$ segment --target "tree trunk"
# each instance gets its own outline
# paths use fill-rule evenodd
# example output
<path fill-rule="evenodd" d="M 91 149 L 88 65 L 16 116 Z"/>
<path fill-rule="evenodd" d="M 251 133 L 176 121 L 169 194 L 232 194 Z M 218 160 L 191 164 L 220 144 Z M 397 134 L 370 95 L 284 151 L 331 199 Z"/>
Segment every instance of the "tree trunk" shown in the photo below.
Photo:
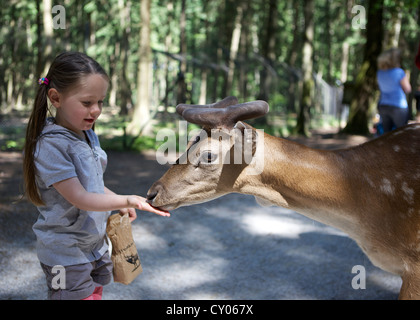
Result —
<path fill-rule="evenodd" d="M 164 118 L 166 118 L 168 114 L 169 99 L 169 95 L 171 91 L 172 86 L 169 79 L 170 77 L 170 65 L 171 59 L 168 54 L 165 59 L 164 66 L 164 82 L 165 94 L 163 99 L 164 109 Z M 168 30 L 171 30 L 173 23 L 172 23 L 174 16 L 174 6 L 173 1 L 168 1 L 166 5 L 168 16 L 166 20 Z M 165 36 L 165 48 L 166 52 L 170 52 L 172 47 L 172 35 L 169 31 Z"/>
<path fill-rule="evenodd" d="M 326 0 L 325 5 L 325 10 L 326 14 L 325 15 L 325 44 L 326 44 L 328 48 L 332 48 L 333 42 L 332 44 L 332 40 L 333 28 L 331 27 L 332 19 L 333 21 L 332 15 L 331 0 Z M 327 53 L 328 57 L 327 68 L 327 72 L 325 76 L 324 77 L 327 83 L 332 84 L 334 80 L 333 73 L 333 50 L 329 49 Z"/>
<path fill-rule="evenodd" d="M 261 100 L 268 101 L 271 86 L 273 79 L 272 73 L 270 69 L 272 66 L 276 58 L 275 52 L 276 38 L 276 26 L 278 22 L 277 6 L 278 2 L 277 0 L 270 0 L 267 8 L 268 12 L 268 17 L 267 26 L 262 45 L 262 54 L 267 63 L 267 67 L 265 67 L 260 73 L 260 85 L 258 99 Z"/>
<path fill-rule="evenodd" d="M 236 17 L 235 18 L 234 27 L 231 39 L 229 59 L 228 66 L 228 73 L 227 78 L 226 89 L 227 95 L 231 95 L 232 93 L 233 80 L 235 68 L 235 60 L 236 60 L 240 42 L 242 25 L 242 19 L 244 12 L 244 8 L 248 4 L 244 1 L 241 1 L 237 9 Z"/>
<path fill-rule="evenodd" d="M 288 64 L 290 65 L 291 69 L 289 73 L 289 82 L 290 82 L 288 90 L 288 99 L 287 112 L 296 112 L 299 106 L 296 97 L 300 95 L 300 85 L 299 87 L 300 82 L 297 75 L 294 71 L 297 60 L 298 54 L 298 49 L 301 45 L 300 36 L 299 38 L 300 32 L 300 0 L 292 2 L 293 15 L 295 23 L 293 25 L 293 40 L 288 55 Z"/>
<path fill-rule="evenodd" d="M 43 45 L 41 40 L 42 34 L 41 10 L 41 1 L 43 0 L 36 0 L 36 5 L 37 13 L 36 17 L 37 31 L 36 30 L 37 38 L 36 44 L 37 48 L 37 54 L 36 69 L 36 73 L 35 77 L 38 78 L 42 77 L 43 68 L 43 64 L 42 59 L 43 59 L 42 54 L 42 49 Z"/>
<path fill-rule="evenodd" d="M 349 51 L 350 47 L 349 42 L 350 36 L 351 38 L 350 22 L 352 18 L 351 14 L 352 6 L 352 0 L 347 0 L 346 2 L 345 11 L 346 9 L 345 16 L 344 29 L 345 37 L 342 46 L 342 56 L 340 68 L 340 81 L 344 84 L 347 80 L 348 67 L 349 57 Z"/>
<path fill-rule="evenodd" d="M 139 60 L 137 80 L 137 99 L 134 108 L 133 117 L 127 128 L 127 133 L 136 137 L 143 133 L 147 134 L 150 133 L 151 128 L 150 123 L 150 92 L 152 76 L 151 59 L 150 34 L 150 8 L 151 0 L 142 0 L 141 3 L 140 13 L 141 17 L 141 24 L 139 50 Z"/>
<path fill-rule="evenodd" d="M 120 43 L 120 51 L 121 53 L 120 58 L 122 63 L 119 84 L 118 88 L 120 92 L 120 104 L 121 102 L 120 111 L 120 115 L 127 115 L 129 111 L 129 108 L 132 104 L 131 94 L 130 83 L 127 76 L 128 63 L 129 49 L 129 37 L 131 29 L 130 28 L 130 12 L 131 4 L 128 0 L 125 4 L 123 0 L 119 0 L 120 20 L 121 25 L 122 29 L 122 35 Z"/>
<path fill-rule="evenodd" d="M 179 54 L 182 58 L 180 62 L 178 77 L 177 82 L 178 82 L 177 95 L 177 104 L 186 102 L 186 85 L 185 78 L 187 70 L 187 63 L 186 56 L 187 52 L 186 33 L 186 0 L 181 0 L 180 28 L 180 50 Z"/>
<path fill-rule="evenodd" d="M 49 69 L 50 65 L 52 61 L 52 48 L 53 32 L 52 9 L 52 5 L 51 0 L 43 0 L 43 24 L 44 38 L 45 40 L 43 50 L 44 67 L 43 69 L 42 76 L 46 75 Z"/>
<path fill-rule="evenodd" d="M 300 105 L 300 109 L 295 130 L 295 133 L 306 136 L 309 136 L 309 113 L 313 98 L 314 82 L 312 74 L 313 72 L 313 50 L 314 28 L 314 0 L 305 1 L 304 14 L 305 26 L 303 52 L 303 84 L 302 95 Z"/>
<path fill-rule="evenodd" d="M 356 134 L 367 135 L 369 132 L 368 122 L 370 109 L 375 100 L 374 92 L 377 88 L 376 76 L 377 68 L 377 58 L 381 52 L 382 48 L 383 31 L 382 22 L 384 0 L 370 0 L 367 15 L 366 36 L 366 40 L 363 63 L 355 81 L 355 93 L 350 106 L 349 120 L 342 132 L 349 134 Z"/>
<path fill-rule="evenodd" d="M 110 78 L 111 85 L 109 91 L 109 96 L 108 101 L 109 105 L 112 109 L 116 108 L 117 104 L 117 97 L 118 81 L 119 77 L 118 70 L 118 64 L 117 59 L 119 59 L 120 53 L 120 42 L 117 41 L 114 46 L 113 51 L 109 58 L 109 73 L 111 76 L 111 80 Z M 118 39 L 119 34 L 120 33 L 116 32 L 116 36 Z"/>
<path fill-rule="evenodd" d="M 385 35 L 385 40 L 383 44 L 385 50 L 392 47 L 398 47 L 399 39 L 401 30 L 402 14 L 402 8 L 404 5 L 403 1 L 399 0 L 393 2 L 389 10 L 391 14 L 391 27 L 387 31 Z"/>
<path fill-rule="evenodd" d="M 247 74 L 249 70 L 247 61 L 248 61 L 249 44 L 250 36 L 250 23 L 252 15 L 252 7 L 248 6 L 247 2 L 247 7 L 244 11 L 243 14 L 241 37 L 239 47 L 239 64 L 238 87 L 238 98 L 243 101 L 245 101 L 248 99 L 247 88 Z"/>

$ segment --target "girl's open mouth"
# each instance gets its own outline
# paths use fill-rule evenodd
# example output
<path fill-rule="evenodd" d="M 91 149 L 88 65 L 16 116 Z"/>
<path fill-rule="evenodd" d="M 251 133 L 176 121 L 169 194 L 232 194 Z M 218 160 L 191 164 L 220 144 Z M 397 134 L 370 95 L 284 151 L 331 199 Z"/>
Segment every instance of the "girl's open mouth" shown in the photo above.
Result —
<path fill-rule="evenodd" d="M 94 119 L 83 119 L 86 121 L 90 123 L 93 123 L 94 121 Z"/>

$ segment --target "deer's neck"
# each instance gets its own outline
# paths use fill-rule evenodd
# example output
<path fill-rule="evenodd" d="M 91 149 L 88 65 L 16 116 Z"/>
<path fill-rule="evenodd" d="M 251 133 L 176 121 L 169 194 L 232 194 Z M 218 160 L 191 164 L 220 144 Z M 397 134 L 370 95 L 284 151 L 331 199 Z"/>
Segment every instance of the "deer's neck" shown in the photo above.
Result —
<path fill-rule="evenodd" d="M 261 174 L 247 175 L 246 170 L 242 176 L 244 184 L 239 183 L 240 192 L 254 195 L 265 202 L 292 209 L 320 222 L 336 227 L 350 233 L 354 225 L 355 216 L 351 209 L 351 201 L 349 201 L 349 193 L 352 189 L 349 184 L 346 160 L 337 153 L 332 151 L 315 150 L 299 144 L 282 139 L 278 139 L 265 135 L 264 144 L 264 165 Z M 258 157 L 263 156 L 259 153 Z"/>

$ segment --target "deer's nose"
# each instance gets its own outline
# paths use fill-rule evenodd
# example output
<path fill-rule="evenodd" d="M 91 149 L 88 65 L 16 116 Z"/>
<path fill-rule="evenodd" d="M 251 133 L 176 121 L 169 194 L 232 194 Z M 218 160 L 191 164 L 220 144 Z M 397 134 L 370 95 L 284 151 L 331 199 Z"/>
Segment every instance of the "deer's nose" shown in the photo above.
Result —
<path fill-rule="evenodd" d="M 152 204 L 154 199 L 155 199 L 159 192 L 159 191 L 163 189 L 163 187 L 162 185 L 159 181 L 154 183 L 147 193 L 146 198 L 146 202 L 149 202 L 147 203 Z"/>
<path fill-rule="evenodd" d="M 158 192 L 155 192 L 155 191 L 151 193 L 149 193 L 150 191 L 147 194 L 146 199 L 146 203 L 147 201 L 150 205 L 151 204 L 156 196 L 157 196 Z"/>

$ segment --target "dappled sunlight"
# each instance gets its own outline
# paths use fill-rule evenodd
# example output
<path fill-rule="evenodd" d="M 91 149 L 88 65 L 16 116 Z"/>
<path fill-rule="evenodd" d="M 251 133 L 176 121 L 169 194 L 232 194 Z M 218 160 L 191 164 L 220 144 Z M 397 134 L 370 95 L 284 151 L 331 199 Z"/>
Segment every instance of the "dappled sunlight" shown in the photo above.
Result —
<path fill-rule="evenodd" d="M 226 265 L 225 259 L 217 258 L 213 256 L 208 256 L 205 258 L 201 258 L 198 260 L 191 260 L 195 263 L 174 263 L 166 266 L 162 265 L 158 270 L 155 270 L 155 276 L 163 280 L 163 283 L 166 283 L 165 289 L 170 291 L 172 287 L 175 292 L 186 287 L 192 288 L 211 282 L 218 281 L 224 277 L 223 269 Z M 211 265 L 205 262 L 211 260 Z"/>
<path fill-rule="evenodd" d="M 325 233 L 348 237 L 346 234 L 335 228 L 323 224 L 308 218 L 292 210 L 280 207 L 263 207 L 259 205 L 254 201 L 252 196 L 235 194 L 231 194 L 224 197 L 218 201 L 224 201 L 223 206 L 213 206 L 205 211 L 209 214 L 222 218 L 237 221 L 243 230 L 253 235 L 268 235 L 294 239 L 298 239 L 300 234 L 310 232 L 314 232 Z M 254 203 L 240 210 L 235 209 L 236 201 L 244 201 Z"/>
<path fill-rule="evenodd" d="M 133 236 L 135 240 L 137 249 L 138 248 L 147 248 L 147 250 L 159 250 L 168 246 L 165 240 L 160 236 L 156 235 L 153 233 L 148 229 L 144 227 L 132 224 L 132 228 Z"/>
<path fill-rule="evenodd" d="M 143 273 L 135 280 L 141 289 L 134 297 L 144 299 L 198 299 L 197 294 L 203 294 L 203 290 L 207 288 L 211 289 L 212 284 L 222 282 L 225 276 L 224 271 L 228 264 L 227 260 L 211 256 L 201 257 L 197 259 L 193 257 L 189 259 L 174 259 L 176 258 L 168 259 L 161 255 L 161 262 L 150 267 L 150 261 L 146 261 L 143 265 Z M 213 299 L 219 297 L 222 292 L 219 292 Z"/>
<path fill-rule="evenodd" d="M 255 235 L 276 235 L 287 238 L 295 239 L 299 238 L 300 233 L 315 231 L 319 229 L 313 225 L 310 225 L 293 220 L 287 218 L 287 216 L 276 216 L 270 215 L 263 213 L 258 213 L 254 214 L 250 214 L 244 217 L 242 224 L 245 230 Z"/>
<path fill-rule="evenodd" d="M 7 251 L 0 248 L 0 260 L 1 264 L 0 273 L 0 300 L 5 299 L 46 299 L 46 290 L 39 290 L 40 286 L 45 286 L 45 278 L 35 252 L 32 246 L 23 247 L 15 246 L 11 246 Z M 13 288 L 12 290 L 8 290 L 8 288 Z"/>
<path fill-rule="evenodd" d="M 398 294 L 398 290 L 394 289 L 397 288 L 401 287 L 402 283 L 402 279 L 400 277 L 390 273 L 388 273 L 382 270 L 376 268 L 367 273 L 366 286 L 372 285 L 376 286 L 380 288 L 384 291 L 387 290 L 391 291 L 394 290 L 396 295 Z"/>

